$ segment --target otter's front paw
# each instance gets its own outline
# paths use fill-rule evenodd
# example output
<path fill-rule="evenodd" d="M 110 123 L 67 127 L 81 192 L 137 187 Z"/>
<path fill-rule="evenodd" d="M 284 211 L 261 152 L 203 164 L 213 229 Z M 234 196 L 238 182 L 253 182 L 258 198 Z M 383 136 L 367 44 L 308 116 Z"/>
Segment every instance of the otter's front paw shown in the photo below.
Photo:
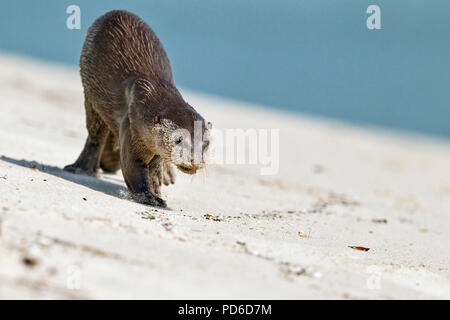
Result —
<path fill-rule="evenodd" d="M 163 207 L 161 208 L 166 208 L 167 206 L 166 202 L 161 198 L 154 194 L 150 192 L 144 192 L 146 193 L 133 194 L 132 196 L 134 200 L 140 203 L 149 205 L 154 206 Z"/>
<path fill-rule="evenodd" d="M 163 167 L 163 182 L 165 185 L 174 184 L 175 182 L 175 175 L 176 177 L 175 171 L 170 163 L 164 162 Z"/>

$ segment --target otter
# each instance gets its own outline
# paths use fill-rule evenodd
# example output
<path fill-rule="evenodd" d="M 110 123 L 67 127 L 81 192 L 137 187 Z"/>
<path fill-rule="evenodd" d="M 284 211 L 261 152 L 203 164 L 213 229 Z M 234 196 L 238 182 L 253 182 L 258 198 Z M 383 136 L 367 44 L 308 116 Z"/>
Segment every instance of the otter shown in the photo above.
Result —
<path fill-rule="evenodd" d="M 197 111 L 185 101 L 175 85 L 169 60 L 161 42 L 153 31 L 142 19 L 130 12 L 119 10 L 115 10 L 107 13 L 97 19 L 88 30 L 79 62 L 84 98 L 88 136 L 83 149 L 76 162 L 65 167 L 66 171 L 96 176 L 100 167 L 105 172 L 115 172 L 121 168 L 124 179 L 133 199 L 142 203 L 155 206 L 166 207 L 166 203 L 161 197 L 161 186 L 175 183 L 174 164 L 182 173 L 193 174 L 205 166 L 205 154 L 208 148 L 208 133 L 211 127 Z M 201 155 L 193 154 L 199 150 Z M 201 139 L 196 136 L 200 132 Z"/>

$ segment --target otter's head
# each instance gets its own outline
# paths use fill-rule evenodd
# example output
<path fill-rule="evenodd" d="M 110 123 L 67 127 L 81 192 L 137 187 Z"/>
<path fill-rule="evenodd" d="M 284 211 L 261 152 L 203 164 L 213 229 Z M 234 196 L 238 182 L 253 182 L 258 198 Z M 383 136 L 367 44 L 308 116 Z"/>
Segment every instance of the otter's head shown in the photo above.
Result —
<path fill-rule="evenodd" d="M 188 174 L 195 174 L 197 170 L 206 166 L 207 153 L 209 149 L 209 132 L 211 128 L 211 123 L 206 123 L 203 117 L 191 106 L 185 101 L 175 87 L 167 83 L 156 83 L 147 79 L 137 79 L 131 85 L 127 95 L 130 123 L 141 139 L 150 149 L 165 160 L 173 164 L 181 171 Z"/>

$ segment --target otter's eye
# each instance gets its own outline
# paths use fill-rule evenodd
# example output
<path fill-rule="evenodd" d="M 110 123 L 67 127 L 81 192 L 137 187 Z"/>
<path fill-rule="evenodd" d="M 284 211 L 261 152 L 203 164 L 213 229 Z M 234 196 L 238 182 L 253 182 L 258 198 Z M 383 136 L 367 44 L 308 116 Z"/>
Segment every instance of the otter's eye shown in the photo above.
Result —
<path fill-rule="evenodd" d="M 182 137 L 180 137 L 176 139 L 175 142 L 177 145 L 182 143 L 183 140 Z"/>

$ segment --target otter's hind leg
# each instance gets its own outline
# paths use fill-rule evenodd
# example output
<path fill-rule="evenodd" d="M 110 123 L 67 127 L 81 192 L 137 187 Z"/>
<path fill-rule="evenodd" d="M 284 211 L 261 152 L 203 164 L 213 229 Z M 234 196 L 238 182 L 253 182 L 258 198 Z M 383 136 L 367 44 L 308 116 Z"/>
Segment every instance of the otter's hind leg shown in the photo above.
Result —
<path fill-rule="evenodd" d="M 120 169 L 120 153 L 118 137 L 117 139 L 112 132 L 110 132 L 107 139 L 102 155 L 101 154 L 100 166 L 104 172 L 110 173 L 114 173 Z"/>
<path fill-rule="evenodd" d="M 89 134 L 82 151 L 77 160 L 72 164 L 65 167 L 64 170 L 74 173 L 80 173 L 90 175 L 96 175 L 99 168 L 100 159 L 106 140 L 109 130 L 106 124 L 93 108 L 91 103 L 85 98 L 86 119 L 87 129 Z"/>

